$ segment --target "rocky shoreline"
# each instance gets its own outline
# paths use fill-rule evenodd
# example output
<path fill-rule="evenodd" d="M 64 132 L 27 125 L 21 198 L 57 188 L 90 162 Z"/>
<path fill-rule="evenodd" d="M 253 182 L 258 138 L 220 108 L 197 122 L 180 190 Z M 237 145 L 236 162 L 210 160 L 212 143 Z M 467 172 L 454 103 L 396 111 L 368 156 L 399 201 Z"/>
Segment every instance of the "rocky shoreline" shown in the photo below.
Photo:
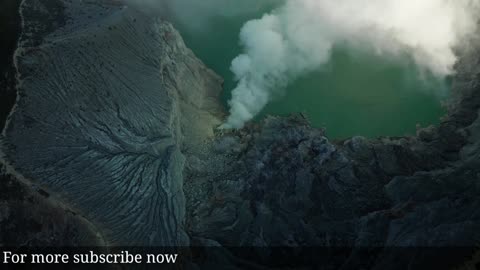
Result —
<path fill-rule="evenodd" d="M 253 123 L 240 130 L 220 131 L 216 129 L 226 115 L 218 99 L 223 81 L 199 61 L 185 45 L 177 31 L 168 22 L 147 18 L 136 10 L 111 1 L 81 3 L 59 0 L 48 1 L 32 0 L 22 4 L 23 30 L 16 56 L 17 87 L 20 97 L 1 138 L 2 162 L 9 174 L 1 183 L 3 190 L 20 190 L 23 195 L 7 192 L 0 197 L 0 240 L 9 245 L 95 245 L 102 242 L 106 245 L 265 247 L 347 247 L 352 250 L 342 266 L 355 266 L 355 250 L 371 247 L 475 247 L 480 239 L 480 184 L 480 43 L 462 50 L 448 112 L 439 126 L 419 129 L 416 136 L 408 137 L 368 139 L 357 137 L 339 142 L 328 141 L 322 130 L 313 128 L 300 114 L 289 117 L 268 117 L 260 123 Z M 368 267 L 381 269 L 387 259 L 394 260 L 397 255 L 387 248 L 375 250 Z M 21 226 L 17 221 L 35 211 L 30 220 L 37 228 Z M 53 215 L 53 230 L 38 228 L 49 215 Z M 78 241 L 64 242 L 73 231 Z M 5 236 L 23 234 L 25 238 L 11 239 Z M 38 211 L 36 205 L 46 205 L 47 212 Z M 23 210 L 12 210 L 20 204 Z M 25 214 L 11 215 L 12 211 Z"/>

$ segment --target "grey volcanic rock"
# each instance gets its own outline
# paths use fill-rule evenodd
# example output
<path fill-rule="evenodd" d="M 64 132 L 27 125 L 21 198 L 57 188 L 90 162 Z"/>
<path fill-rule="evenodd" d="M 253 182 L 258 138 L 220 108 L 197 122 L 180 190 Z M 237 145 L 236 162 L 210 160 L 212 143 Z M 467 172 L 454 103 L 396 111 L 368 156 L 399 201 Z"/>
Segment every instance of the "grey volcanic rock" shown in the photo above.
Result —
<path fill-rule="evenodd" d="M 147 18 L 140 13 L 109 1 L 94 3 L 75 1 L 35 1 L 23 1 L 21 8 L 24 29 L 16 55 L 16 64 L 19 79 L 18 90 L 19 98 L 3 135 L 3 148 L 5 163 L 18 174 L 40 185 L 92 222 L 104 236 L 108 244 L 117 245 L 188 245 L 189 241 L 183 229 L 185 205 L 182 172 L 185 160 L 181 148 L 190 149 L 212 133 L 213 126 L 221 123 L 214 115 L 220 111 L 215 99 L 220 90 L 221 80 L 203 65 L 184 44 L 176 31 L 168 23 Z"/>
<path fill-rule="evenodd" d="M 480 222 L 480 163 L 478 141 L 473 136 L 478 136 L 478 119 L 467 129 L 474 144 L 465 144 L 457 161 L 448 161 L 452 153 L 436 155 L 439 150 L 426 145 L 414 138 L 368 140 L 356 137 L 341 144 L 332 144 L 323 135 L 321 131 L 311 128 L 302 118 L 296 117 L 286 119 L 269 117 L 260 126 L 251 126 L 244 130 L 225 134 L 211 147 L 217 149 L 228 143 L 231 150 L 227 155 L 220 153 L 203 158 L 204 168 L 215 166 L 220 171 L 200 170 L 198 165 L 187 174 L 185 190 L 187 195 L 187 227 L 193 236 L 215 240 L 218 244 L 229 247 L 242 246 L 270 247 L 275 246 L 307 247 L 311 246 L 350 249 L 343 260 L 335 256 L 324 260 L 334 268 L 356 269 L 367 262 L 367 269 L 391 269 L 393 261 L 398 269 L 424 269 L 430 265 L 442 265 L 442 269 L 462 265 L 472 254 L 470 249 L 452 251 L 466 251 L 455 258 L 448 250 L 452 247 L 475 247 L 480 240 L 478 229 Z M 279 258 L 266 255 L 265 262 L 271 262 Z M 427 247 L 443 247 L 447 249 L 429 249 Z M 444 264 L 444 260 L 453 260 L 452 264 Z M 363 255 L 369 248 L 374 250 Z M 409 247 L 403 250 L 398 247 Z"/>

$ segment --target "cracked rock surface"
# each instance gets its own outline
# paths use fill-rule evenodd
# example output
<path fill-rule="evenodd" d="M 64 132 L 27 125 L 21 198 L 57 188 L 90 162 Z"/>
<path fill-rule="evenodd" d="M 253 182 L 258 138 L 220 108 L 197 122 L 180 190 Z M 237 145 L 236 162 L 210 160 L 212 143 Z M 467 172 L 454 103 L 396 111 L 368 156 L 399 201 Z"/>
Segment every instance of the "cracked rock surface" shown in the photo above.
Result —
<path fill-rule="evenodd" d="M 188 245 L 189 241 L 183 227 L 185 207 L 182 170 L 185 160 L 182 148 L 190 149 L 211 131 L 211 126 L 220 122 L 212 113 L 219 109 L 213 101 L 220 90 L 220 79 L 196 59 L 170 24 L 148 18 L 126 7 L 106 3 L 102 4 L 72 1 L 23 1 L 21 8 L 24 28 L 15 57 L 18 76 L 18 100 L 4 133 L 2 141 L 5 161 L 16 173 L 39 184 L 94 223 L 111 245 Z M 46 18 L 50 24 L 43 23 Z"/>

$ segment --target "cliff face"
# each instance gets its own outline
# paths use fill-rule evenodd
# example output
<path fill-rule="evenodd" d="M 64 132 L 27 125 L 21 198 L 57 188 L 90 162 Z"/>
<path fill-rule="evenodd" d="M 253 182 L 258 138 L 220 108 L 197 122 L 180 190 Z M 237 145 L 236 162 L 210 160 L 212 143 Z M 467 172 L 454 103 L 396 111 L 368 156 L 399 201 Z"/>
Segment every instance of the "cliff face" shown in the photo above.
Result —
<path fill-rule="evenodd" d="M 475 246 L 480 239 L 477 228 L 480 223 L 480 122 L 478 115 L 480 104 L 480 45 L 463 50 L 449 112 L 440 126 L 419 130 L 416 137 L 368 139 L 356 137 L 340 142 L 330 142 L 319 129 L 312 128 L 302 116 L 269 117 L 259 124 L 252 124 L 241 130 L 220 132 L 214 130 L 224 116 L 217 97 L 221 89 L 221 79 L 202 64 L 184 44 L 176 30 L 167 22 L 152 19 L 115 1 L 94 1 L 31 0 L 22 2 L 23 31 L 15 57 L 18 99 L 2 137 L 3 160 L 9 173 L 30 186 L 38 185 L 50 194 L 49 200 L 83 217 L 89 230 L 99 233 L 108 245 L 128 245 L 315 246 L 336 247 L 433 246 Z M 370 266 L 382 268 L 382 258 L 388 258 L 388 249 L 379 252 Z"/>
<path fill-rule="evenodd" d="M 176 31 L 168 23 L 147 18 L 128 8 L 111 4 L 110 0 L 102 4 L 72 1 L 24 1 L 20 7 L 23 18 L 23 31 L 15 57 L 18 79 L 18 100 L 2 138 L 4 158 L 9 170 L 39 185 L 92 222 L 104 236 L 107 243 L 121 245 L 188 245 L 189 241 L 183 229 L 185 202 L 182 186 L 184 159 L 182 148 L 191 149 L 200 139 L 212 135 L 212 126 L 220 123 L 214 114 L 220 110 L 215 100 L 221 89 L 221 80 L 199 62 L 186 47 Z"/>

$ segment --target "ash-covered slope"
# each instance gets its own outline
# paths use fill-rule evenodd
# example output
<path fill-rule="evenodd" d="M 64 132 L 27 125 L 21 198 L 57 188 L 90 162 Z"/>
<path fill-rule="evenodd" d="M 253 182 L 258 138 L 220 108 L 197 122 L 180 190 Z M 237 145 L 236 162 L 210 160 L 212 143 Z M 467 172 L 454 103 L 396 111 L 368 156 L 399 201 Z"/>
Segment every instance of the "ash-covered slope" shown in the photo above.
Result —
<path fill-rule="evenodd" d="M 148 18 L 133 10 L 110 1 L 85 1 L 35 0 L 22 2 L 23 31 L 15 57 L 18 76 L 18 100 L 2 138 L 4 158 L 10 169 L 43 187 L 92 222 L 104 236 L 108 243 L 119 245 L 188 245 L 189 241 L 183 229 L 185 202 L 182 188 L 184 157 L 181 148 L 189 149 L 211 134 L 213 126 L 220 124 L 215 115 L 219 113 L 216 97 L 220 91 L 221 80 L 205 67 L 186 47 L 176 31 L 168 23 Z"/>

